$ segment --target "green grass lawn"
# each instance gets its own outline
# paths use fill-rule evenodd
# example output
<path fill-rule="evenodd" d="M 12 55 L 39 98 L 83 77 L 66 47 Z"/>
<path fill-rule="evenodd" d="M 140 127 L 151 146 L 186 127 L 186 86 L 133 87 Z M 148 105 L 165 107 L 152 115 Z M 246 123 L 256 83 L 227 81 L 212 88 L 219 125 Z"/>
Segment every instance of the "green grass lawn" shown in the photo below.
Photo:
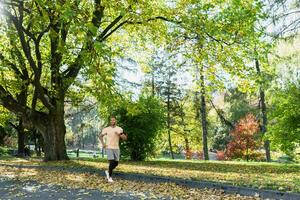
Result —
<path fill-rule="evenodd" d="M 173 161 L 169 160 L 151 160 L 149 161 L 138 162 L 128 161 L 121 161 L 120 165 L 118 166 L 117 171 L 127 173 L 137 173 L 151 175 L 180 178 L 193 180 L 210 181 L 219 182 L 234 185 L 258 188 L 279 190 L 293 192 L 300 192 L 300 164 L 291 164 L 269 163 L 255 162 L 207 161 L 181 161 L 177 160 Z M 49 162 L 42 162 L 38 159 L 31 159 L 23 162 L 19 159 L 15 160 L 2 160 L 0 162 L 11 163 L 17 163 L 43 165 L 51 165 L 78 168 L 88 168 L 92 169 L 96 168 L 105 169 L 107 166 L 107 161 L 103 158 L 71 158 L 71 161 Z"/>

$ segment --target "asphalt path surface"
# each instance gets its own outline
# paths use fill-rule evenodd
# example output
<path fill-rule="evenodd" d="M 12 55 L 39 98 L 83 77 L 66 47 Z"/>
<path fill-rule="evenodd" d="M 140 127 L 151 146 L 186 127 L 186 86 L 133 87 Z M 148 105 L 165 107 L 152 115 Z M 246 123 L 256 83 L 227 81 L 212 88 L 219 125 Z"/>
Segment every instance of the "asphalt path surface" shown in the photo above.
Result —
<path fill-rule="evenodd" d="M 0 176 L 0 199 L 7 199 L 18 200 L 22 199 L 27 200 L 40 199 L 45 200 L 49 199 L 50 200 L 63 200 L 67 199 L 74 200 L 83 200 L 87 199 L 92 200 L 106 199 L 123 200 L 132 200 L 141 199 L 131 195 L 129 192 L 125 193 L 115 193 L 103 192 L 99 190 L 81 189 L 68 188 L 66 187 L 55 185 L 50 185 L 40 184 L 35 181 L 23 181 L 17 180 L 13 178 L 3 177 Z"/>

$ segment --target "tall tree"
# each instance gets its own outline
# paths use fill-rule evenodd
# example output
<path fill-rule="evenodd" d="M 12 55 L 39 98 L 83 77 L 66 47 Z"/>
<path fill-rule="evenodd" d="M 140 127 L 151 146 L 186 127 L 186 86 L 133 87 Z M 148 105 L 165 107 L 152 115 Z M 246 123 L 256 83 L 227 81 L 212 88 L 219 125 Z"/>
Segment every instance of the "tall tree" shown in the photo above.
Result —
<path fill-rule="evenodd" d="M 265 92 L 262 86 L 262 84 L 260 84 L 259 89 L 259 97 L 260 95 L 259 105 L 261 113 L 262 118 L 261 131 L 264 137 L 267 131 L 267 108 L 265 98 Z M 271 155 L 270 146 L 270 142 L 267 138 L 264 142 L 264 146 L 266 155 L 266 160 L 267 162 L 271 162 Z M 261 72 L 260 65 L 258 59 L 255 59 L 255 65 L 259 79 L 261 80 Z"/>
<path fill-rule="evenodd" d="M 149 75 L 150 75 L 150 79 L 151 95 L 157 94 L 157 96 L 161 98 L 165 103 L 166 107 L 166 125 L 168 138 L 169 148 L 171 155 L 172 159 L 174 159 L 174 156 L 172 140 L 172 127 L 174 124 L 175 120 L 174 118 L 177 113 L 178 107 L 178 102 L 182 97 L 183 92 L 180 88 L 177 78 L 182 73 L 179 68 L 182 63 L 176 62 L 176 53 L 174 56 L 166 51 L 158 51 L 154 57 L 152 63 L 150 63 L 151 67 Z"/>
<path fill-rule="evenodd" d="M 4 15 L 6 21 L 1 26 L 1 33 L 0 37 L 1 43 L 0 50 L 4 56 L 1 60 L 1 70 L 5 70 L 11 72 L 10 66 L 4 63 L 4 59 L 10 61 L 15 64 L 19 60 L 8 51 L 13 48 L 8 42 L 10 37 L 16 41 L 17 50 L 21 53 L 20 57 L 24 62 L 23 69 L 27 68 L 29 76 L 26 80 L 32 89 L 32 99 L 37 99 L 37 103 L 41 104 L 42 109 L 37 109 L 28 105 L 24 106 L 17 98 L 9 82 L 4 84 L 8 77 L 1 77 L 0 94 L 0 104 L 20 117 L 27 126 L 32 126 L 42 133 L 44 140 L 45 160 L 63 160 L 68 159 L 64 137 L 66 132 L 64 117 L 64 103 L 66 95 L 82 68 L 86 68 L 92 66 L 97 66 L 101 69 L 99 60 L 103 59 L 107 53 L 107 48 L 109 40 L 113 34 L 126 25 L 132 25 L 148 24 L 153 21 L 162 20 L 169 20 L 161 15 L 167 4 L 160 2 L 154 5 L 146 1 L 139 2 L 133 1 L 126 2 L 97 0 L 91 1 L 66 0 L 53 1 L 46 0 L 12 1 L 1 0 L 1 11 Z M 12 73 L 12 78 L 16 78 L 16 73 Z"/>
<path fill-rule="evenodd" d="M 205 159 L 208 159 L 207 128 L 207 115 L 205 115 L 207 102 L 211 93 L 215 89 L 224 89 L 224 74 L 228 75 L 235 79 L 238 75 L 242 77 L 247 69 L 247 62 L 249 62 L 249 55 L 245 55 L 245 40 L 255 28 L 254 26 L 256 22 L 260 17 L 262 5 L 260 1 L 251 1 L 187 1 L 179 3 L 181 14 L 179 17 L 181 23 L 176 27 L 174 33 L 178 39 L 174 43 L 180 46 L 184 46 L 187 58 L 191 58 L 195 64 L 199 69 L 193 71 L 194 77 L 198 75 L 199 79 L 196 82 L 198 92 L 200 96 L 199 100 L 202 125 L 204 124 L 202 131 L 203 142 L 203 148 Z M 248 88 L 245 84 L 243 87 Z"/>
<path fill-rule="evenodd" d="M 209 160 L 208 149 L 208 144 L 207 139 L 208 135 L 207 122 L 207 108 L 205 96 L 206 95 L 205 92 L 206 94 L 204 83 L 205 85 L 204 78 L 204 74 L 203 76 L 204 71 L 203 70 L 203 66 L 201 66 L 200 73 L 200 83 L 201 89 L 200 87 L 201 95 L 201 112 L 202 130 L 202 138 L 203 148 L 204 158 L 205 160 Z"/>

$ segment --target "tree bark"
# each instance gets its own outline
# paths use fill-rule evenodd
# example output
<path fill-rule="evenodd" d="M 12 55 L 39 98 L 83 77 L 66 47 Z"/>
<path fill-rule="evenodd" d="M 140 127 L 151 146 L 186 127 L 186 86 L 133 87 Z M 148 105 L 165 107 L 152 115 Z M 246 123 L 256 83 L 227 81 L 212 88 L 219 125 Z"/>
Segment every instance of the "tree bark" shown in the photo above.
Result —
<path fill-rule="evenodd" d="M 173 149 L 172 148 L 171 131 L 171 118 L 170 114 L 171 110 L 171 103 L 170 90 L 171 84 L 170 80 L 171 76 L 170 71 L 168 73 L 168 80 L 167 97 L 167 122 L 168 136 L 169 146 L 172 159 L 174 159 Z"/>
<path fill-rule="evenodd" d="M 200 76 L 201 96 L 201 116 L 202 130 L 202 134 L 203 152 L 204 158 L 205 160 L 209 160 L 208 147 L 207 137 L 208 133 L 207 128 L 207 119 L 206 108 L 205 91 L 204 74 L 203 74 L 204 72 L 203 65 L 200 69 Z"/>
<path fill-rule="evenodd" d="M 18 156 L 23 157 L 24 157 L 25 153 L 24 149 L 25 147 L 25 133 L 22 119 L 19 119 L 19 123 L 17 127 L 16 126 L 18 141 Z"/>
<path fill-rule="evenodd" d="M 47 125 L 46 123 L 46 131 L 42 132 L 44 140 L 44 147 L 45 155 L 44 160 L 46 161 L 61 160 L 66 160 L 70 159 L 68 158 L 66 149 L 65 140 L 66 129 L 64 121 L 64 115 L 63 102 L 62 105 L 57 105 L 57 108 L 55 112 L 50 112 L 48 118 L 49 118 L 48 123 Z"/>
<path fill-rule="evenodd" d="M 260 109 L 262 117 L 261 131 L 263 136 L 264 136 L 267 130 L 267 109 L 265 101 L 265 93 L 262 86 L 261 79 L 260 82 L 260 86 L 259 90 L 260 96 Z M 271 162 L 270 142 L 269 140 L 265 140 L 264 142 L 264 146 L 266 154 L 266 160 L 267 162 Z M 258 59 L 255 59 L 255 64 L 258 76 L 261 78 L 261 74 L 260 65 Z"/>
<path fill-rule="evenodd" d="M 167 105 L 168 111 L 167 125 L 168 133 L 168 139 L 170 151 L 172 159 L 174 159 L 174 156 L 172 146 L 171 134 L 171 130 L 169 129 L 171 129 L 170 125 L 171 127 L 170 116 L 170 98 L 168 97 Z"/>
<path fill-rule="evenodd" d="M 67 160 L 69 159 L 67 155 L 65 143 L 64 139 L 65 137 L 65 127 L 64 122 L 60 122 L 56 120 L 58 119 L 53 119 L 53 116 L 49 116 L 50 120 L 48 125 L 47 126 L 47 131 L 43 133 L 44 141 L 45 141 L 44 146 L 45 155 L 44 160 L 46 161 L 63 160 Z"/>
<path fill-rule="evenodd" d="M 50 110 L 48 114 L 44 113 L 40 113 L 36 116 L 32 116 L 28 119 L 30 124 L 31 121 L 33 127 L 42 134 L 43 141 L 44 161 L 67 160 L 69 160 L 66 149 L 65 140 L 66 129 L 64 119 L 64 102 L 63 97 L 55 101 L 55 110 Z"/>

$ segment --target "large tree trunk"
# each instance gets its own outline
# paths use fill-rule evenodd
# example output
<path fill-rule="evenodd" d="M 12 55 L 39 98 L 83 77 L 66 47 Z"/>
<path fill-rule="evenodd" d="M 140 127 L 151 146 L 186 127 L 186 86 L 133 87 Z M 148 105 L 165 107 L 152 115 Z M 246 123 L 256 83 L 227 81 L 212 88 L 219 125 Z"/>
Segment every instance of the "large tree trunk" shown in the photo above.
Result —
<path fill-rule="evenodd" d="M 63 117 L 63 114 L 59 113 L 58 113 L 48 117 L 50 117 L 50 122 L 48 126 L 46 134 L 45 133 L 46 138 L 44 138 L 45 144 L 44 143 L 45 149 L 45 161 L 56 160 L 68 160 L 67 152 L 66 148 L 65 139 L 66 129 Z"/>
<path fill-rule="evenodd" d="M 18 141 L 18 156 L 23 157 L 24 157 L 25 153 L 24 149 L 25 147 L 25 128 L 24 128 L 22 119 L 19 119 L 19 123 L 17 127 L 16 126 Z"/>
<path fill-rule="evenodd" d="M 201 67 L 200 72 L 200 83 L 201 89 L 200 87 L 201 93 L 201 116 L 202 130 L 202 134 L 203 152 L 204 158 L 205 160 L 209 160 L 208 147 L 207 137 L 208 133 L 207 128 L 207 120 L 206 107 L 205 92 L 205 88 L 203 67 Z"/>
<path fill-rule="evenodd" d="M 262 84 L 260 80 L 260 86 L 259 90 L 260 94 L 260 106 L 262 118 L 261 130 L 263 135 L 264 136 L 267 130 L 267 110 L 265 100 L 265 93 L 261 84 Z M 269 140 L 265 140 L 264 145 L 265 150 L 266 154 L 266 160 L 267 162 L 271 162 L 270 144 L 270 142 Z M 258 76 L 259 76 L 260 79 L 261 77 L 260 65 L 258 59 L 255 59 L 255 64 Z"/>
<path fill-rule="evenodd" d="M 68 157 L 66 151 L 66 147 L 64 141 L 64 136 L 65 132 L 63 127 L 58 127 L 57 125 L 53 124 L 52 124 L 48 126 L 49 131 L 47 131 L 46 136 L 46 138 L 44 138 L 45 142 L 44 147 L 45 155 L 44 159 L 45 161 L 62 160 L 68 160 Z"/>
<path fill-rule="evenodd" d="M 49 123 L 46 128 L 46 132 L 43 133 L 44 141 L 44 147 L 45 155 L 44 159 L 45 161 L 64 160 L 68 160 L 67 151 L 66 153 L 65 136 L 65 131 L 66 133 L 64 121 L 60 121 L 53 116 L 49 116 Z"/>
<path fill-rule="evenodd" d="M 44 127 L 40 132 L 42 133 L 44 141 L 44 154 L 45 152 L 44 160 L 47 161 L 62 160 L 66 160 L 70 159 L 68 158 L 66 149 L 65 140 L 66 129 L 64 119 L 64 106 L 63 101 L 61 101 L 57 103 L 57 105 L 55 111 L 50 111 L 47 117 L 47 119 L 44 125 Z"/>
<path fill-rule="evenodd" d="M 13 101 L 11 96 L 7 96 L 6 101 L 3 101 L 3 105 L 7 108 L 21 117 L 25 126 L 29 128 L 33 127 L 39 131 L 43 135 L 44 151 L 45 155 L 44 160 L 46 161 L 61 160 L 67 160 L 69 159 L 67 155 L 65 141 L 65 137 L 66 129 L 64 121 L 64 105 L 63 100 L 56 104 L 55 108 L 52 110 L 50 110 L 48 114 L 41 112 L 37 111 L 33 111 L 18 105 Z M 2 89 L 0 85 L 0 93 Z"/>

